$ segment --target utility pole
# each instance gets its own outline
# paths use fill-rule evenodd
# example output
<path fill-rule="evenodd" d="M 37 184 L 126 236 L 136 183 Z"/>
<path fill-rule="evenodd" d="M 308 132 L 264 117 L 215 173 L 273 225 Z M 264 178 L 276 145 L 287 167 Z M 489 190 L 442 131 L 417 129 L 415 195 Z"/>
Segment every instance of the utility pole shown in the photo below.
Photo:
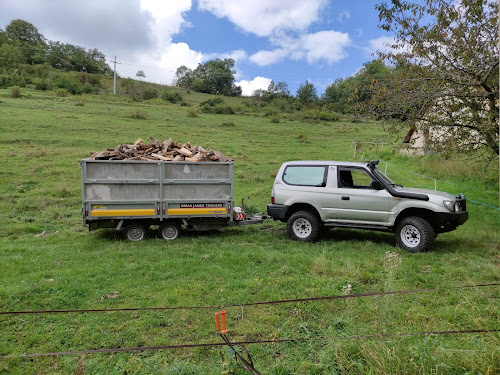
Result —
<path fill-rule="evenodd" d="M 114 62 L 114 80 L 113 91 L 113 95 L 116 95 L 116 66 L 117 62 L 116 59 L 116 55 L 113 62 Z M 119 62 L 118 64 L 120 64 Z"/>

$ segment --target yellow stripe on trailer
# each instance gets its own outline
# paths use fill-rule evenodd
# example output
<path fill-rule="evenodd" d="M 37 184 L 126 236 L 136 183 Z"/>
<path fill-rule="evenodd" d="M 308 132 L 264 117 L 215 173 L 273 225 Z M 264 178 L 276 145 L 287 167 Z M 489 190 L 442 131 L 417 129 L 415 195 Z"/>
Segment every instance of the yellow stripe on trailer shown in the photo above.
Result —
<path fill-rule="evenodd" d="M 200 215 L 221 214 L 226 214 L 226 208 L 177 208 L 175 209 L 168 209 L 168 215 Z"/>
<path fill-rule="evenodd" d="M 95 210 L 95 209 L 91 211 L 91 216 L 95 217 L 104 216 L 155 216 L 155 209 L 116 209 L 112 210 L 102 209 Z"/>

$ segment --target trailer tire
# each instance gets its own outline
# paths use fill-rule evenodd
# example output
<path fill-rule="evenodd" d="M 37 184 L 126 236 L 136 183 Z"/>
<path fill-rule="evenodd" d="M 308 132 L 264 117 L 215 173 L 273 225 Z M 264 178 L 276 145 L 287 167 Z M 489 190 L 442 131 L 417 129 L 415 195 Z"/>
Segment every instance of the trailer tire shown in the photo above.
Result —
<path fill-rule="evenodd" d="M 143 224 L 135 222 L 127 225 L 124 230 L 125 236 L 127 240 L 134 241 L 134 242 L 143 240 L 146 236 L 147 232 L 146 233 L 146 228 Z"/>
<path fill-rule="evenodd" d="M 181 228 L 179 224 L 180 223 L 178 223 L 174 221 L 170 221 L 162 224 L 159 228 L 159 235 L 165 240 L 173 240 L 179 237 Z"/>

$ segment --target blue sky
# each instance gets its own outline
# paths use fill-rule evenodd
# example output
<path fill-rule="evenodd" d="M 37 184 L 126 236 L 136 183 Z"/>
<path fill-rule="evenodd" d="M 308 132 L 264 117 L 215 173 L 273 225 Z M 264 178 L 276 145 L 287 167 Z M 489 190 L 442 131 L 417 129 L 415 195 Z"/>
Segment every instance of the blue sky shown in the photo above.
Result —
<path fill-rule="evenodd" d="M 210 59 L 231 57 L 236 60 L 237 82 L 242 86 L 244 94 L 249 94 L 256 88 L 267 88 L 270 80 L 287 82 L 292 94 L 307 80 L 315 85 L 319 94 L 336 79 L 348 77 L 360 69 L 364 63 L 371 60 L 374 53 L 392 39 L 390 34 L 377 28 L 378 15 L 374 7 L 378 1 L 362 0 L 177 0 L 89 0 L 83 3 L 65 0 L 0 0 L 0 27 L 4 28 L 11 20 L 20 18 L 33 23 L 46 38 L 89 48 L 99 48 L 111 61 L 115 55 L 122 64 L 118 65 L 119 75 L 134 77 L 138 70 L 143 70 L 148 81 L 171 84 L 178 66 L 185 65 L 191 68 Z"/>

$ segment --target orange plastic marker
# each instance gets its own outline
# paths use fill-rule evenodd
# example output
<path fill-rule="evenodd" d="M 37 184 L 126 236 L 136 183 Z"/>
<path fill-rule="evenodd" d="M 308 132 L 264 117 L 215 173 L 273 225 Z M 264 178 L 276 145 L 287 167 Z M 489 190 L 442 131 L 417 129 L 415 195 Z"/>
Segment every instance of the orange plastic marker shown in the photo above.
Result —
<path fill-rule="evenodd" d="M 227 332 L 226 325 L 226 311 L 224 310 L 222 311 L 220 311 L 220 313 L 222 320 L 222 329 L 221 333 L 224 334 L 228 333 Z"/>
<path fill-rule="evenodd" d="M 216 330 L 219 331 L 221 330 L 220 323 L 219 313 L 217 312 L 216 311 L 215 316 Z"/>

